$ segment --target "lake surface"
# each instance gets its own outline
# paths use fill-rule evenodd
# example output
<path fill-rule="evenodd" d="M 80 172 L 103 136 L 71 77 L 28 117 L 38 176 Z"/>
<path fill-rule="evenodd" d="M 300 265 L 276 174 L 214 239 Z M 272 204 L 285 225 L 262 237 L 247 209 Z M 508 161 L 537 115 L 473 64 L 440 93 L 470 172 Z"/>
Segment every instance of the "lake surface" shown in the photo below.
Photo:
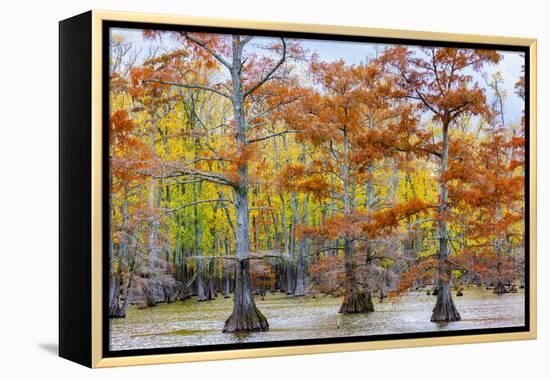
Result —
<path fill-rule="evenodd" d="M 524 326 L 524 292 L 498 296 L 483 288 L 473 288 L 464 290 L 464 296 L 453 298 L 462 318 L 461 322 L 435 323 L 429 321 L 436 298 L 423 291 L 407 293 L 395 303 L 387 299 L 381 304 L 374 296 L 375 313 L 344 315 L 338 313 L 342 298 L 321 296 L 294 298 L 279 293 L 266 295 L 265 300 L 256 297 L 257 306 L 267 318 L 270 326 L 269 331 L 235 335 L 221 333 L 225 320 L 232 312 L 232 299 L 224 299 L 221 295 L 214 301 L 198 302 L 195 297 L 187 300 L 140 310 L 133 306 L 128 309 L 126 318 L 110 320 L 111 333 L 110 350 L 121 350 L 253 342 L 312 339 L 318 338 L 407 333 Z"/>

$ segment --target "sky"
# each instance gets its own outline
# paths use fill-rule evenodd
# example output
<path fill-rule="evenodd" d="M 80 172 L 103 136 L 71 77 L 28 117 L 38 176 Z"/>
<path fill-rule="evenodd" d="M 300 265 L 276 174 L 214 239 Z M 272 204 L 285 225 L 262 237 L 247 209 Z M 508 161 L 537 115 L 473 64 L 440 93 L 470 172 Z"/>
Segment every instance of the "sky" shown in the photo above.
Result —
<path fill-rule="evenodd" d="M 330 62 L 342 59 L 349 64 L 358 64 L 365 61 L 366 57 L 373 56 L 380 50 L 390 45 L 360 42 L 317 40 L 301 39 L 301 46 L 311 53 L 316 53 L 320 60 Z M 489 76 L 498 71 L 502 72 L 504 79 L 504 88 L 507 93 L 507 97 L 503 105 L 506 123 L 519 123 L 524 105 L 521 99 L 514 93 L 514 86 L 521 74 L 521 68 L 525 60 L 521 53 L 508 51 L 499 51 L 503 58 L 498 65 L 485 66 L 484 70 Z M 146 56 L 151 48 L 160 45 L 158 40 L 152 41 L 143 39 L 141 29 L 131 29 L 113 28 L 110 33 L 121 35 L 137 49 L 141 51 L 141 55 Z M 163 37 L 160 44 L 169 50 L 175 46 L 173 41 L 169 38 Z M 252 41 L 257 44 L 273 41 L 273 38 L 257 37 Z M 480 74 L 474 73 L 474 81 L 478 81 L 480 86 L 486 87 L 485 83 Z M 492 93 L 488 90 L 486 94 L 489 100 L 492 101 Z"/>

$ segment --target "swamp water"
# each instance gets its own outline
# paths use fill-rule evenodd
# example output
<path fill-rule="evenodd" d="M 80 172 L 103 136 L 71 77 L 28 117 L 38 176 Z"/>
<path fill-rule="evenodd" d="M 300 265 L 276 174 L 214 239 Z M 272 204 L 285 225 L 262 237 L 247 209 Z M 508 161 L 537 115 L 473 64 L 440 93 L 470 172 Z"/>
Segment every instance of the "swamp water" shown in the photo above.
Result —
<path fill-rule="evenodd" d="M 225 299 L 219 295 L 215 301 L 198 302 L 196 298 L 139 310 L 134 305 L 128 309 L 126 318 L 110 320 L 110 350 L 121 350 L 254 342 L 313 339 L 318 338 L 427 332 L 524 326 L 524 291 L 514 294 L 494 295 L 492 291 L 481 288 L 464 289 L 464 296 L 456 297 L 453 290 L 454 301 L 463 319 L 459 322 L 443 323 L 430 322 L 431 312 L 437 298 L 422 291 L 408 293 L 394 303 L 386 298 L 381 304 L 374 295 L 375 313 L 344 315 L 338 313 L 342 298 L 319 296 L 293 298 L 279 293 L 266 295 L 264 300 L 256 296 L 256 304 L 269 321 L 270 331 L 242 334 L 225 334 L 221 332 L 225 321 L 232 311 L 232 299 Z"/>

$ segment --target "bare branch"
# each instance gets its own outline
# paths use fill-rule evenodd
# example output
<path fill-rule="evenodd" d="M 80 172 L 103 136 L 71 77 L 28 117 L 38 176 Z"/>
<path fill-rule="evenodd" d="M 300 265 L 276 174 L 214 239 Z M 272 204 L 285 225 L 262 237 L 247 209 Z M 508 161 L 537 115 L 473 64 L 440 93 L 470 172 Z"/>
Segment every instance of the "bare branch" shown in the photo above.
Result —
<path fill-rule="evenodd" d="M 188 169 L 176 168 L 173 172 L 163 175 L 157 175 L 150 173 L 137 170 L 132 170 L 135 172 L 142 175 L 152 177 L 158 179 L 174 178 L 182 176 L 196 176 L 206 181 L 207 181 L 222 185 L 226 185 L 236 187 L 238 184 L 221 175 L 218 174 L 201 171 L 194 169 Z"/>
<path fill-rule="evenodd" d="M 404 97 L 419 100 L 429 109 L 435 114 L 441 116 L 441 113 L 436 110 L 426 99 L 423 94 L 419 91 L 417 83 L 414 83 L 401 68 L 396 64 L 392 64 L 393 67 L 396 68 L 399 73 L 399 76 L 404 79 L 408 86 L 413 89 L 417 96 L 401 96 Z"/>
<path fill-rule="evenodd" d="M 182 88 L 193 89 L 199 89 L 209 91 L 215 93 L 228 99 L 232 102 L 232 98 L 230 95 L 219 90 L 211 87 L 198 84 L 185 84 L 173 82 L 157 80 L 155 79 L 148 79 L 141 82 L 144 83 L 156 83 L 166 85 L 174 86 Z"/>
<path fill-rule="evenodd" d="M 218 255 L 216 256 L 186 256 L 187 259 L 202 260 L 206 260 L 219 259 L 237 261 L 239 262 L 242 261 L 235 256 L 231 255 Z"/>
<path fill-rule="evenodd" d="M 426 218 L 428 219 L 423 219 L 413 222 L 408 225 L 408 228 L 411 229 L 418 225 L 422 223 L 430 222 L 434 222 L 439 221 L 435 218 Z"/>
<path fill-rule="evenodd" d="M 281 253 L 277 253 L 276 249 L 273 251 L 269 251 L 263 252 L 260 254 L 250 254 L 250 255 L 239 260 L 239 261 L 254 260 L 260 260 L 266 258 L 270 258 L 289 259 L 291 255 Z"/>
<path fill-rule="evenodd" d="M 286 58 L 286 43 L 283 37 L 281 40 L 283 46 L 283 50 L 281 58 L 279 60 L 266 75 L 262 77 L 259 81 L 247 90 L 244 92 L 243 97 L 245 98 L 257 89 L 266 82 L 272 78 L 272 76 L 279 67 L 285 62 Z"/>
<path fill-rule="evenodd" d="M 278 108 L 283 107 L 292 103 L 304 97 L 300 95 L 289 99 L 290 100 L 283 101 L 264 110 L 247 118 L 247 123 L 251 123 L 252 120 L 262 117 L 267 114 L 268 114 Z"/>
<path fill-rule="evenodd" d="M 422 261 L 431 259 L 437 257 L 438 257 L 439 254 L 437 253 L 433 253 L 435 254 L 425 255 L 427 256 L 422 256 L 416 259 L 417 264 L 418 263 Z"/>
<path fill-rule="evenodd" d="M 457 269 L 464 270 L 470 273 L 471 269 L 452 260 L 449 259 L 445 261 L 448 263 L 448 264 L 453 266 L 453 269 Z"/>
<path fill-rule="evenodd" d="M 192 206 L 199 204 L 207 203 L 220 202 L 227 202 L 234 203 L 228 199 L 222 198 L 218 198 L 220 199 L 214 199 L 200 200 L 188 203 L 185 204 L 177 208 L 164 211 L 164 213 L 172 213 L 186 208 Z"/>
<path fill-rule="evenodd" d="M 246 36 L 241 42 L 242 46 L 244 46 L 252 40 L 255 36 L 251 35 L 250 36 Z"/>
<path fill-rule="evenodd" d="M 280 136 L 285 134 L 294 133 L 299 133 L 302 131 L 296 130 L 286 130 L 279 132 L 253 139 L 247 140 L 247 143 L 253 143 L 266 140 L 275 137 Z"/>
<path fill-rule="evenodd" d="M 366 263 L 368 263 L 375 260 L 389 260 L 393 262 L 397 261 L 394 258 L 387 256 L 364 254 L 357 254 L 353 256 L 355 257 L 366 258 Z"/>
<path fill-rule="evenodd" d="M 271 251 L 266 251 L 259 254 L 250 254 L 244 258 L 240 258 L 236 256 L 232 255 L 203 256 L 188 256 L 185 258 L 200 260 L 222 259 L 236 261 L 242 263 L 246 261 L 255 260 L 261 260 L 266 258 L 270 258 L 289 259 L 291 255 L 281 253 L 277 253 L 277 250 Z"/>
<path fill-rule="evenodd" d="M 344 249 L 343 245 L 342 247 L 326 247 L 315 251 L 318 253 L 332 251 L 344 250 Z"/>
<path fill-rule="evenodd" d="M 217 60 L 226 67 L 230 70 L 232 69 L 232 65 L 224 58 L 209 47 L 207 46 L 205 42 L 198 39 L 194 37 L 187 32 L 181 32 L 179 33 L 187 39 L 187 40 L 191 41 L 204 49 Z"/>
<path fill-rule="evenodd" d="M 234 160 L 230 158 L 218 157 L 202 157 L 190 161 L 185 164 L 187 166 L 196 164 L 202 162 L 213 162 L 211 161 L 218 162 L 233 162 Z"/>

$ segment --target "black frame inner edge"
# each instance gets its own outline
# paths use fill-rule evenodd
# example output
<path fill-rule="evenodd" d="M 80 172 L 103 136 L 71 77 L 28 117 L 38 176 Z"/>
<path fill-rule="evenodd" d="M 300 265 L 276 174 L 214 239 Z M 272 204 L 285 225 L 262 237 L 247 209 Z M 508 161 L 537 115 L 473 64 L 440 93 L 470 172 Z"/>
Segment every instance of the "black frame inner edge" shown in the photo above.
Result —
<path fill-rule="evenodd" d="M 530 331 L 530 242 L 531 230 L 529 226 L 530 218 L 530 72 L 530 50 L 528 46 L 505 45 L 486 43 L 471 43 L 436 41 L 401 38 L 394 38 L 297 32 L 274 31 L 220 27 L 213 27 L 130 22 L 126 21 L 102 21 L 102 154 L 102 215 L 104 220 L 102 224 L 103 235 L 102 251 L 108 251 L 109 221 L 109 196 L 104 194 L 109 192 L 109 142 L 108 138 L 109 108 L 109 32 L 111 28 L 148 29 L 168 31 L 176 31 L 180 30 L 210 33 L 250 35 L 272 37 L 284 36 L 288 38 L 388 44 L 399 44 L 413 46 L 430 46 L 462 48 L 487 49 L 521 52 L 525 58 L 525 198 L 525 252 L 525 295 L 525 326 L 410 333 L 342 337 L 320 338 L 297 340 L 204 345 L 111 351 L 109 347 L 109 334 L 108 301 L 109 260 L 102 255 L 102 357 L 118 357 L 232 350 L 274 347 L 285 347 L 374 341 L 397 340 L 473 335 L 497 334 Z"/>

